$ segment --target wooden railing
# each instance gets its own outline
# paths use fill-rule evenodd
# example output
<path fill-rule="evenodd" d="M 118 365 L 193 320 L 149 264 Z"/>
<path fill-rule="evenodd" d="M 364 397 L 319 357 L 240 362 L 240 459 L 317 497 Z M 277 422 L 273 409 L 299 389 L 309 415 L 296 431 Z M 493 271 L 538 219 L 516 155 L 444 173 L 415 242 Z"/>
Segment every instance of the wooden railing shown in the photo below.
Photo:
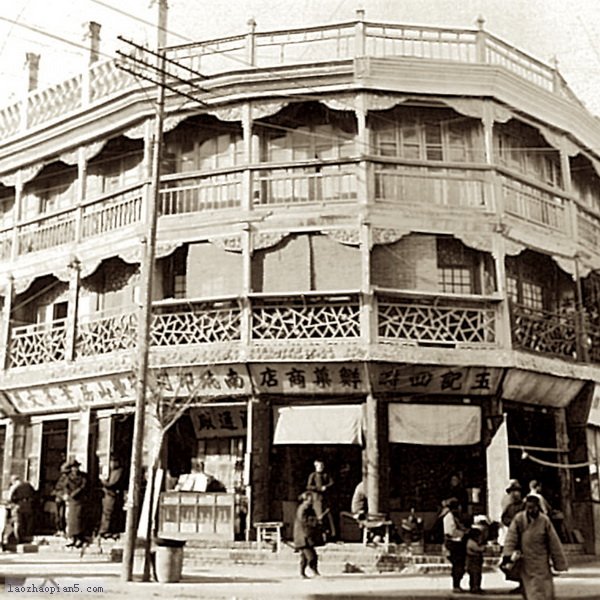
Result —
<path fill-rule="evenodd" d="M 577 209 L 577 233 L 579 241 L 587 245 L 596 252 L 600 249 L 600 217 L 579 207 Z"/>
<path fill-rule="evenodd" d="M 577 358 L 577 334 L 578 328 L 576 311 L 552 312 L 534 309 L 517 304 L 511 303 L 511 326 L 513 347 L 521 349 L 567 358 Z"/>
<path fill-rule="evenodd" d="M 355 167 L 343 165 L 335 167 L 303 167 L 265 170 L 255 175 L 253 186 L 253 202 L 255 206 L 266 205 L 292 205 L 314 203 L 347 202 L 357 200 L 357 175 Z"/>
<path fill-rule="evenodd" d="M 72 209 L 42 218 L 32 222 L 18 227 L 17 240 L 17 251 L 19 255 L 42 251 L 68 243 L 76 241 L 76 220 L 75 211 Z"/>
<path fill-rule="evenodd" d="M 78 323 L 75 351 L 77 357 L 86 357 L 100 355 L 134 348 L 137 343 L 137 314 L 134 308 L 125 308 L 99 313 L 80 319 Z"/>
<path fill-rule="evenodd" d="M 46 323 L 12 327 L 9 348 L 9 367 L 23 367 L 62 361 L 66 358 L 66 318 Z"/>
<path fill-rule="evenodd" d="M 407 204 L 428 205 L 487 209 L 491 208 L 486 201 L 485 184 L 482 173 L 463 169 L 438 168 L 433 166 L 425 167 L 384 167 L 379 165 L 375 171 L 374 177 L 375 201 Z"/>
<path fill-rule="evenodd" d="M 502 188 L 505 212 L 530 222 L 564 233 L 569 233 L 569 225 L 565 209 L 566 203 L 564 199 L 541 188 L 536 187 L 505 176 L 502 176 Z"/>
<path fill-rule="evenodd" d="M 254 22 L 245 34 L 171 47 L 167 56 L 183 65 L 202 73 L 205 77 L 257 68 L 264 69 L 301 63 L 315 64 L 366 56 L 384 57 L 393 56 L 466 63 L 488 64 L 501 67 L 543 89 L 559 94 L 573 102 L 577 100 L 555 68 L 543 63 L 483 30 L 483 22 L 479 29 L 445 28 L 364 22 L 364 13 L 360 12 L 356 21 L 338 24 L 256 33 Z M 24 115 L 21 102 L 0 110 L 0 139 L 102 100 L 112 95 L 140 86 L 133 76 L 116 68 L 116 60 L 94 63 L 87 73 L 81 74 L 43 90 L 35 90 L 29 94 Z M 190 77 L 188 72 L 169 63 L 169 68 L 179 76 Z M 276 79 L 277 75 L 266 73 L 265 77 Z"/>
<path fill-rule="evenodd" d="M 0 260 L 7 261 L 11 259 L 12 253 L 12 230 L 6 230 L 1 232 L 0 233 Z"/>
<path fill-rule="evenodd" d="M 164 181 L 160 193 L 160 202 L 159 211 L 161 215 L 172 215 L 230 208 L 237 208 L 241 206 L 242 192 L 241 188 L 242 184 L 241 172 L 221 175 L 205 175 L 193 177 L 186 176 L 179 179 Z"/>
<path fill-rule="evenodd" d="M 439 302 L 433 296 L 429 301 L 422 299 L 409 300 L 401 295 L 378 293 L 377 298 L 377 334 L 380 341 L 397 341 L 419 345 L 435 345 L 457 347 L 463 346 L 480 347 L 494 347 L 499 345 L 497 330 L 495 307 L 487 302 L 474 300 L 470 302 L 445 300 Z"/>
<path fill-rule="evenodd" d="M 83 207 L 81 235 L 83 239 L 103 234 L 129 226 L 141 220 L 143 197 L 143 187 L 139 186 L 135 188 L 120 192 Z"/>

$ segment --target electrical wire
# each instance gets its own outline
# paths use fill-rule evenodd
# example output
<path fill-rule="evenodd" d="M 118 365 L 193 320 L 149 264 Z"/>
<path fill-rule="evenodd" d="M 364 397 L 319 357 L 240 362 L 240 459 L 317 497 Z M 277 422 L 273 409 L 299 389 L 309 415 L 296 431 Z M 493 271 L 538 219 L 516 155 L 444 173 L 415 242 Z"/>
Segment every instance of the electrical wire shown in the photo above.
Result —
<path fill-rule="evenodd" d="M 523 460 L 531 460 L 531 461 L 541 465 L 561 469 L 574 469 L 585 468 L 596 464 L 592 462 L 572 463 L 557 463 L 537 458 L 525 451 L 523 451 L 521 456 Z"/>

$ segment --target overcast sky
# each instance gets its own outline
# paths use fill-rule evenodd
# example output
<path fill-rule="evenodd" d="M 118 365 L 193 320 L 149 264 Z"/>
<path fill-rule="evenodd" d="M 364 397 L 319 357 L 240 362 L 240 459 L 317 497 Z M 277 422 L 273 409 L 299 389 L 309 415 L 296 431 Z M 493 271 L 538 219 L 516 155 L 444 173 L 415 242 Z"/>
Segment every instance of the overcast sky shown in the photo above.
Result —
<path fill-rule="evenodd" d="M 600 0 L 238 0 L 169 0 L 169 18 L 170 44 L 182 43 L 187 40 L 200 40 L 246 32 L 248 18 L 254 17 L 259 31 L 353 20 L 357 6 L 365 9 L 367 20 L 388 21 L 401 23 L 473 27 L 478 14 L 485 18 L 487 30 L 546 62 L 556 55 L 563 76 L 592 112 L 600 115 Z M 156 7 L 150 7 L 152 0 L 0 0 L 0 73 L 2 77 L 0 105 L 15 98 L 24 84 L 24 60 L 26 52 L 41 53 L 40 87 L 55 82 L 81 69 L 87 60 L 84 50 L 26 29 L 22 25 L 40 29 L 78 44 L 83 44 L 84 23 L 97 20 L 102 26 L 101 50 L 111 56 L 117 46 L 116 36 L 121 34 L 141 42 L 153 42 L 155 35 L 143 21 L 153 21 Z M 19 22 L 15 24 L 4 22 L 1 17 Z M 105 5 L 130 13 L 123 14 Z"/>

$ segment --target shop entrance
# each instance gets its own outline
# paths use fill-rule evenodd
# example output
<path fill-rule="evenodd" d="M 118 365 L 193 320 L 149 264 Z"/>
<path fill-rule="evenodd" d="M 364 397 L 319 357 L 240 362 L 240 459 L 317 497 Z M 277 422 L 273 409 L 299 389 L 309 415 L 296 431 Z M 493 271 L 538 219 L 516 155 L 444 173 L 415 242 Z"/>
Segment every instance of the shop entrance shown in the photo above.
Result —
<path fill-rule="evenodd" d="M 59 478 L 61 467 L 67 459 L 68 437 L 68 430 L 69 424 L 68 419 L 59 419 L 42 422 L 39 483 L 39 493 L 42 510 L 38 513 L 40 522 L 36 525 L 41 533 L 54 533 L 56 528 L 53 490 Z"/>
<path fill-rule="evenodd" d="M 274 520 L 282 520 L 286 525 L 286 536 L 291 536 L 292 525 L 298 504 L 298 497 L 306 488 L 308 477 L 314 469 L 314 461 L 318 459 L 324 462 L 326 472 L 332 477 L 334 484 L 331 489 L 330 498 L 331 509 L 337 532 L 341 532 L 340 512 L 350 512 L 352 495 L 356 486 L 362 479 L 362 458 L 361 445 L 319 444 L 314 446 L 304 445 L 273 445 L 272 450 L 270 469 L 271 492 L 273 500 L 270 510 Z"/>

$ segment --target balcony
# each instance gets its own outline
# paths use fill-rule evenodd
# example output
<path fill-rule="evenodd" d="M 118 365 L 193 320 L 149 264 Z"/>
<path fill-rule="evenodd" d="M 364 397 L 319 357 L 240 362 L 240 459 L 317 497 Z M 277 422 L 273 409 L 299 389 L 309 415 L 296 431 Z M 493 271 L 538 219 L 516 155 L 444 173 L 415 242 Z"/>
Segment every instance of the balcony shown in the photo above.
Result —
<path fill-rule="evenodd" d="M 66 332 L 67 322 L 65 318 L 53 322 L 20 326 L 12 328 L 9 351 L 10 358 L 9 367 L 25 367 L 49 363 L 55 363 L 66 359 Z"/>
<path fill-rule="evenodd" d="M 578 332 L 578 316 L 575 311 L 553 312 L 534 309 L 514 303 L 511 303 L 511 326 L 513 347 L 515 348 L 563 358 L 576 359 L 583 359 L 578 354 L 577 336 Z"/>
<path fill-rule="evenodd" d="M 210 78 L 245 71 L 299 65 L 329 64 L 342 61 L 350 62 L 359 57 L 394 57 L 490 66 L 506 70 L 532 85 L 573 102 L 578 102 L 556 69 L 539 61 L 482 29 L 450 28 L 367 22 L 362 11 L 356 21 L 337 24 L 267 32 L 255 32 L 254 25 L 248 33 L 168 48 L 167 57 Z M 45 89 L 32 91 L 26 100 L 0 109 L 0 140 L 106 102 L 109 97 L 140 91 L 140 82 L 128 73 L 118 69 L 114 60 L 93 63 L 87 71 Z M 172 66 L 178 74 L 190 75 Z"/>

